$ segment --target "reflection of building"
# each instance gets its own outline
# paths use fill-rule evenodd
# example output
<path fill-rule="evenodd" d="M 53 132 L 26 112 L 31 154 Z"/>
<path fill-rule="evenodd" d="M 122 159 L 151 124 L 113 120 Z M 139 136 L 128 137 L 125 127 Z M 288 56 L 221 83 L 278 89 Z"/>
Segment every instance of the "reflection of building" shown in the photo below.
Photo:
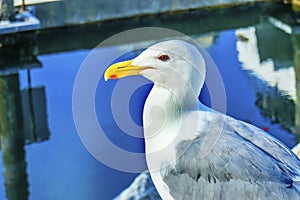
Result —
<path fill-rule="evenodd" d="M 252 27 L 237 30 L 236 34 L 240 37 L 242 36 L 248 39 L 247 41 L 237 40 L 237 49 L 239 53 L 239 60 L 241 63 L 242 68 L 248 71 L 257 78 L 261 81 L 272 87 L 278 87 L 279 91 L 280 91 L 288 95 L 294 100 L 296 99 L 295 78 L 295 74 L 293 66 L 293 62 L 291 54 L 291 46 L 287 45 L 292 43 L 289 42 L 281 48 L 274 46 L 271 41 L 265 40 L 268 34 L 272 35 L 272 39 L 274 40 L 273 36 L 279 40 L 286 40 L 285 35 L 276 35 L 276 33 L 272 33 L 272 30 L 276 30 L 276 28 L 266 30 L 266 33 L 263 33 L 261 26 L 257 26 L 260 28 Z M 282 52 L 288 52 L 286 53 L 281 53 Z"/>
<path fill-rule="evenodd" d="M 251 27 L 238 30 L 236 33 L 238 39 L 237 43 L 237 47 L 242 68 L 250 72 L 251 76 L 251 80 L 255 81 L 255 86 L 258 92 L 258 98 L 257 103 L 264 111 L 269 116 L 275 121 L 282 123 L 287 128 L 296 132 L 298 143 L 300 139 L 300 113 L 299 82 L 300 78 L 299 65 L 300 40 L 298 40 L 299 36 L 299 27 L 291 16 L 269 16 L 262 19 L 260 24 Z M 242 40 L 239 38 L 247 38 L 247 40 Z M 292 24 L 291 26 L 288 22 Z"/>
<path fill-rule="evenodd" d="M 255 26 L 256 31 L 257 43 L 259 53 L 261 62 L 271 59 L 274 63 L 274 70 L 278 70 L 282 68 L 291 68 L 293 65 L 293 51 L 291 39 L 289 35 L 283 31 L 275 27 L 269 23 L 261 23 Z"/>
<path fill-rule="evenodd" d="M 43 141 L 49 138 L 49 131 L 47 125 L 47 120 L 45 94 L 45 87 L 31 88 L 30 68 L 41 66 L 35 55 L 36 51 L 35 44 L 35 36 L 28 33 L 23 35 L 5 35 L 0 37 L 0 120 L 0 143 L 3 161 L 4 169 L 5 186 L 6 196 L 8 200 L 27 200 L 29 195 L 26 170 L 27 162 L 26 164 L 24 146 L 25 142 L 28 143 Z M 19 69 L 26 69 L 28 72 L 28 89 L 20 91 L 19 74 Z"/>
<path fill-rule="evenodd" d="M 267 115 L 275 122 L 279 122 L 286 128 L 294 132 L 295 122 L 295 104 L 296 100 L 295 75 L 293 64 L 293 55 L 291 39 L 289 35 L 278 29 L 270 24 L 262 23 L 252 27 L 244 28 L 236 31 L 237 39 L 237 49 L 239 53 L 239 60 L 243 69 L 249 72 L 250 78 L 253 82 L 258 95 L 257 104 L 262 110 L 263 114 Z M 248 38 L 243 40 L 240 38 Z"/>

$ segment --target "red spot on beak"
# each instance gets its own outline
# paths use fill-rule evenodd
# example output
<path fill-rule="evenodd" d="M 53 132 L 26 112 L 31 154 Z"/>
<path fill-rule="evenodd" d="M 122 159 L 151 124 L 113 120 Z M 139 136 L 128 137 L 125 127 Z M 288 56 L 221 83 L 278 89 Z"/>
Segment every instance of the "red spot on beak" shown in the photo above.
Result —
<path fill-rule="evenodd" d="M 118 79 L 117 75 L 114 74 L 110 76 L 110 79 Z"/>

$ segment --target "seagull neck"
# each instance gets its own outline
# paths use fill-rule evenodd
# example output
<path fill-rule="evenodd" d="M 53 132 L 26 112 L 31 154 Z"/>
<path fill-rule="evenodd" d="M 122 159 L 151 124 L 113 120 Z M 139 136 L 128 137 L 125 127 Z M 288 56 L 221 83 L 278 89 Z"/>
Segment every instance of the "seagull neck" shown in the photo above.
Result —
<path fill-rule="evenodd" d="M 144 110 L 144 114 L 153 115 L 154 117 L 154 112 L 158 112 L 156 116 L 160 114 L 165 116 L 166 118 L 171 120 L 173 119 L 181 116 L 188 111 L 195 110 L 199 109 L 198 108 L 198 99 L 194 92 L 181 90 L 180 88 L 176 89 L 177 88 L 170 89 L 160 85 L 156 84 L 155 84 L 152 89 L 146 101 L 145 105 Z M 147 111 L 151 111 L 147 113 L 145 113 Z"/>

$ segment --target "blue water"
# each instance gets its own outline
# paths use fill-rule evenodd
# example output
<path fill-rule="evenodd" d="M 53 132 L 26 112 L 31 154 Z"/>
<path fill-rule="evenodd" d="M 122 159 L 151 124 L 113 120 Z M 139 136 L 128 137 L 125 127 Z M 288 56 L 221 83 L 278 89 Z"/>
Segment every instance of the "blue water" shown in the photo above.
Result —
<path fill-rule="evenodd" d="M 74 124 L 72 112 L 72 90 L 77 71 L 90 50 L 81 50 L 70 52 L 39 56 L 43 67 L 31 71 L 33 86 L 45 86 L 48 117 L 48 124 L 50 131 L 50 139 L 44 142 L 27 145 L 26 150 L 27 169 L 30 194 L 30 200 L 81 200 L 85 199 L 92 200 L 104 200 L 113 198 L 129 185 L 137 174 L 121 172 L 107 167 L 90 155 L 80 140 Z M 280 125 L 271 123 L 271 119 L 266 119 L 261 116 L 260 111 L 255 105 L 256 93 L 251 85 L 248 74 L 241 70 L 237 55 L 236 42 L 234 31 L 222 31 L 219 35 L 212 46 L 207 49 L 221 72 L 225 85 L 227 100 L 227 114 L 249 122 L 259 127 L 268 127 L 270 132 L 290 147 L 294 146 L 294 137 L 286 131 L 282 129 Z M 96 98 L 96 110 L 99 121 L 107 125 L 106 135 L 112 142 L 120 147 L 133 152 L 143 152 L 144 143 L 142 139 L 132 137 L 125 134 L 117 127 L 112 117 L 109 103 L 111 92 L 117 81 L 110 81 L 105 83 L 102 79 L 97 87 Z M 151 87 L 151 83 L 138 89 L 131 98 L 129 108 L 132 118 L 138 125 L 142 125 L 141 117 L 143 104 Z M 208 92 L 205 88 L 199 99 L 209 105 L 210 101 Z M 5 199 L 4 184 L 2 173 L 0 179 L 0 199 Z M 20 71 L 21 88 L 27 87 L 25 80 L 26 76 L 25 71 Z M 0 160 L 0 171 L 3 171 L 2 160 Z"/>

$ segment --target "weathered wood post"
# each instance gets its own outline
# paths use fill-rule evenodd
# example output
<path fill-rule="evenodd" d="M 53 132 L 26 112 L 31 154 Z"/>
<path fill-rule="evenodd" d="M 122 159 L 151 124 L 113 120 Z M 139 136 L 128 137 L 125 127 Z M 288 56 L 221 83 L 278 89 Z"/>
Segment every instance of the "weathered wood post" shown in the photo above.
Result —
<path fill-rule="evenodd" d="M 26 167 L 24 145 L 24 135 L 22 131 L 22 113 L 20 92 L 19 85 L 19 74 L 13 74 L 6 76 L 0 76 L 0 141 L 4 168 L 5 188 L 6 192 L 6 196 L 8 200 L 28 200 L 28 184 L 27 180 Z"/>
<path fill-rule="evenodd" d="M 14 21 L 15 17 L 14 6 L 14 1 L 12 0 L 0 0 L 0 21 L 5 21 L 7 20 Z"/>
<path fill-rule="evenodd" d="M 294 34 L 293 36 L 292 34 L 292 39 L 294 50 L 294 65 L 296 80 L 296 98 L 295 115 L 295 119 L 296 135 L 297 143 L 299 143 L 300 141 L 300 34 Z"/>

